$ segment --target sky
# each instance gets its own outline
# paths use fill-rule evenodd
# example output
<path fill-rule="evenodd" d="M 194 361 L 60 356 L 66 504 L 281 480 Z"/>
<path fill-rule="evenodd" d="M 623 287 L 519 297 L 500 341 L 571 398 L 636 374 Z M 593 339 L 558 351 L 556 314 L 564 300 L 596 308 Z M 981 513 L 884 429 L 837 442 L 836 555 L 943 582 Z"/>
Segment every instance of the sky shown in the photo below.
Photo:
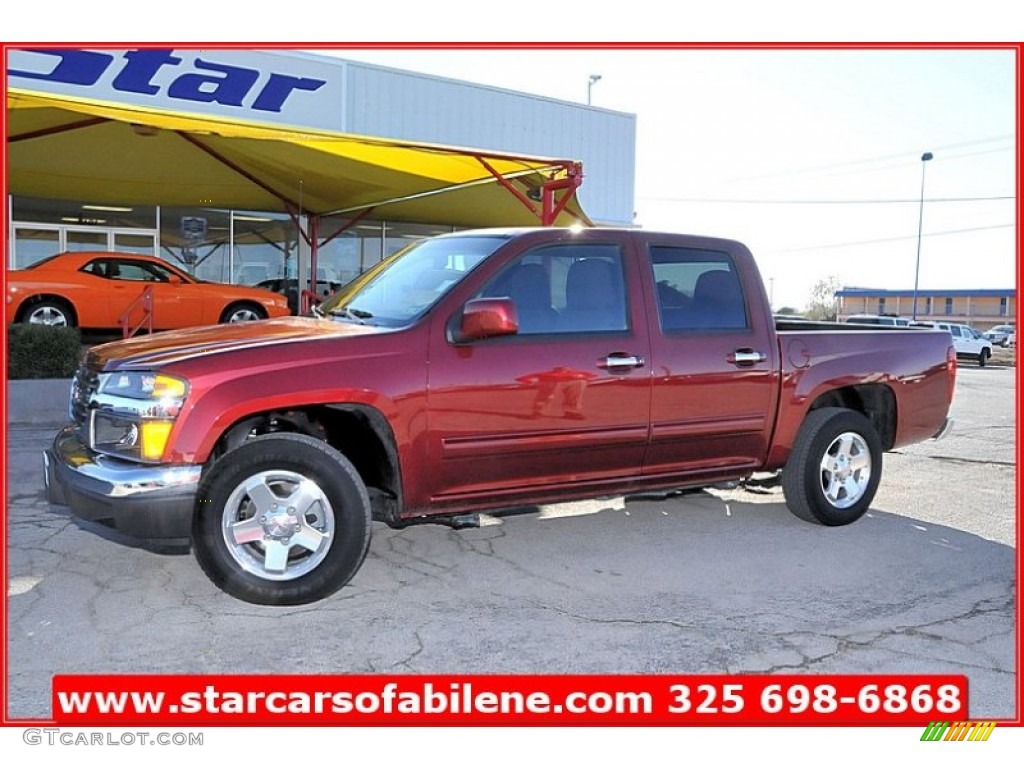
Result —
<path fill-rule="evenodd" d="M 726 237 L 743 241 L 754 253 L 776 309 L 805 306 L 816 282 L 834 276 L 842 286 L 913 289 L 921 219 L 919 288 L 1014 288 L 1016 284 L 1016 59 L 1012 50 L 918 48 L 838 50 L 790 49 L 734 50 L 319 50 L 315 52 L 584 103 L 590 74 L 602 76 L 590 90 L 594 107 L 637 114 L 635 223 L 647 229 Z M 927 151 L 934 155 L 924 168 L 921 157 Z M 920 207 L 923 170 L 925 204 Z M 586 182 L 580 197 L 586 203 Z"/>

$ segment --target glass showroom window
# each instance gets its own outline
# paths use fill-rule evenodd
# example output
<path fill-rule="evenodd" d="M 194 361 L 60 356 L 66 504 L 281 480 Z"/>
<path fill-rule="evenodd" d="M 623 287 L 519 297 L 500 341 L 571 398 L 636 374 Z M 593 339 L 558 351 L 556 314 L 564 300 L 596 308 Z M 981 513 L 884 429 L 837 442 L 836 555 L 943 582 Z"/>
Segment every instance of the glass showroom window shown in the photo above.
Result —
<path fill-rule="evenodd" d="M 230 215 L 228 210 L 196 207 L 182 207 L 162 206 L 160 212 L 160 247 L 159 256 L 201 279 L 223 282 L 229 282 L 230 261 L 229 257 L 230 225 Z"/>
<path fill-rule="evenodd" d="M 246 285 L 256 285 L 267 280 L 294 276 L 299 256 L 299 232 L 296 224 L 289 214 L 251 211 L 232 211 L 231 216 L 233 235 L 230 268 L 223 281 Z"/>
<path fill-rule="evenodd" d="M 61 230 L 57 227 L 48 228 L 42 227 L 15 225 L 12 233 L 13 237 L 12 258 L 10 266 L 15 269 L 23 269 L 43 259 L 60 252 Z"/>
<path fill-rule="evenodd" d="M 318 250 L 317 263 L 318 280 L 325 280 L 345 284 L 380 261 L 383 253 L 382 244 L 383 223 L 376 221 L 363 220 L 349 226 L 339 233 L 340 229 L 351 223 L 351 214 L 327 216 L 321 219 L 320 228 L 321 245 Z"/>
<path fill-rule="evenodd" d="M 12 220 L 10 248 L 8 265 L 13 268 L 23 268 L 61 251 L 116 250 L 155 254 L 158 211 L 155 206 L 78 202 L 17 196 L 12 196 L 10 205 Z"/>

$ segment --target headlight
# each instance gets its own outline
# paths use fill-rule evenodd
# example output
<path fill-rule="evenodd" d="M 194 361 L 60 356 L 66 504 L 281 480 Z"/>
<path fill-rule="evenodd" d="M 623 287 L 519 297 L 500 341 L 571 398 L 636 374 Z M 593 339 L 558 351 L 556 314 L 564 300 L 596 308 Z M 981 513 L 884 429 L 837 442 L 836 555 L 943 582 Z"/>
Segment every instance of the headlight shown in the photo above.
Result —
<path fill-rule="evenodd" d="M 156 462 L 163 456 L 175 419 L 180 412 L 188 391 L 188 383 L 183 379 L 168 375 L 149 372 L 118 372 L 101 375 L 90 427 L 90 443 L 95 451 L 137 460 Z"/>
<path fill-rule="evenodd" d="M 186 396 L 188 387 L 185 380 L 165 374 L 157 374 L 149 372 L 119 372 L 101 376 L 99 394 L 114 398 L 111 402 L 116 410 L 130 409 L 146 417 L 171 418 L 176 417 Z M 121 398 L 144 403 L 133 403 L 117 402 Z"/>
<path fill-rule="evenodd" d="M 161 398 L 168 396 L 184 397 L 188 387 L 184 380 L 164 374 L 157 374 L 149 372 L 120 372 L 106 375 L 100 387 L 101 393 L 137 399 Z"/>

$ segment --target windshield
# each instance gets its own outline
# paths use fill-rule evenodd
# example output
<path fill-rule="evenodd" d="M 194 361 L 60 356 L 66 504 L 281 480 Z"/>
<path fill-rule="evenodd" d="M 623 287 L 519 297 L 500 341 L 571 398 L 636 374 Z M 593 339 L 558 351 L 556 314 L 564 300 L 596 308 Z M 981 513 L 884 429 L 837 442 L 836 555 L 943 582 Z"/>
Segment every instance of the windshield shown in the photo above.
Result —
<path fill-rule="evenodd" d="M 508 235 L 471 236 L 453 235 L 420 241 L 393 255 L 347 285 L 318 307 L 320 314 L 342 320 L 391 327 L 405 326 L 417 318 L 467 275 L 478 264 L 508 241 Z"/>

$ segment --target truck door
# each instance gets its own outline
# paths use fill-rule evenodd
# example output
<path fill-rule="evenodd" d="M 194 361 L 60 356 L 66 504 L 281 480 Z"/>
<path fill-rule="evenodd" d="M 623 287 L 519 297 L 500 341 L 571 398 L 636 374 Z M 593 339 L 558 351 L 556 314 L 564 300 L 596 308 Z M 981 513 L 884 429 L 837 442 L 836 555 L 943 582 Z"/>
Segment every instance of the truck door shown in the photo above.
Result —
<path fill-rule="evenodd" d="M 716 469 L 758 467 L 766 458 L 779 385 L 776 343 L 760 279 L 749 253 L 723 252 L 721 242 L 704 248 L 696 238 L 692 246 L 681 246 L 674 242 L 647 241 L 644 261 L 653 279 L 649 281 L 652 355 L 652 440 L 643 466 L 643 475 L 713 474 Z"/>
<path fill-rule="evenodd" d="M 597 242 L 591 233 L 576 241 L 527 247 L 473 293 L 471 298 L 510 297 L 518 307 L 519 331 L 516 335 L 461 344 L 453 343 L 442 328 L 432 328 L 429 376 L 429 448 L 436 474 L 431 484 L 433 501 L 468 499 L 484 492 L 498 502 L 519 493 L 598 483 L 638 475 L 649 432 L 650 370 L 647 364 L 648 338 L 642 298 L 636 290 L 641 277 L 638 263 L 627 259 L 622 244 L 607 236 Z"/>

